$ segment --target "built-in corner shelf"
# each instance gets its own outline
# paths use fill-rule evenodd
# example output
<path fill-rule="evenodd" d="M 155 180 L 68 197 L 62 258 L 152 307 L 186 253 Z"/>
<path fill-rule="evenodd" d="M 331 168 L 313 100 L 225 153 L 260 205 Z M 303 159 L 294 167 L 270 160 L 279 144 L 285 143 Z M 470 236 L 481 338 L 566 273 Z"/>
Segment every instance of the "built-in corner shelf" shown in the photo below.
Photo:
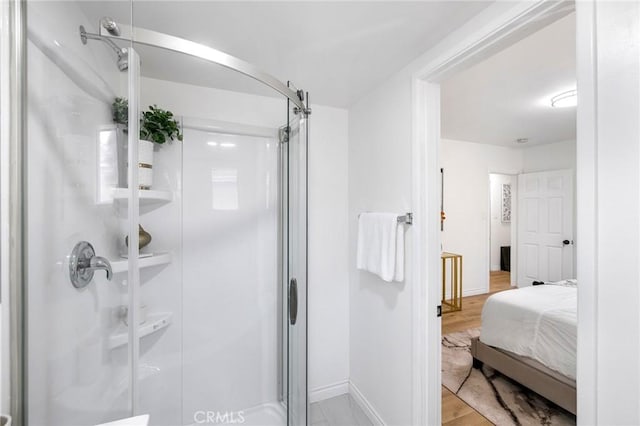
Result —
<path fill-rule="evenodd" d="M 148 315 L 146 321 L 138 326 L 138 336 L 141 340 L 144 336 L 148 336 L 161 330 L 169 326 L 172 321 L 172 313 L 153 313 Z M 129 340 L 129 328 L 123 324 L 108 338 L 108 344 L 110 350 L 127 344 Z"/>
<path fill-rule="evenodd" d="M 152 256 L 146 257 L 142 257 L 138 259 L 138 264 L 139 268 L 146 268 L 171 263 L 172 257 L 170 253 L 157 253 Z M 124 259 L 116 260 L 110 262 L 113 273 L 117 273 L 124 272 L 128 271 L 129 267 L 128 259 Z"/>
<path fill-rule="evenodd" d="M 171 191 L 155 190 L 139 190 L 138 194 L 139 198 L 139 202 L 141 206 L 157 204 L 163 204 L 171 202 L 173 199 L 173 194 Z M 112 193 L 114 200 L 125 205 L 128 204 L 128 196 L 129 188 L 114 188 Z"/>

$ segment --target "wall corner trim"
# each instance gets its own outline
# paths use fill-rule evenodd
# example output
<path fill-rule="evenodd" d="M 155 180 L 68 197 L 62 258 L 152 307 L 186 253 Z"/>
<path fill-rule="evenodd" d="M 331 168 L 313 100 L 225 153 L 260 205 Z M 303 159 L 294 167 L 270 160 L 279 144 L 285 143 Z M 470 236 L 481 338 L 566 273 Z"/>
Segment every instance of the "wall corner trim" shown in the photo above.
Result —
<path fill-rule="evenodd" d="M 354 399 L 360 406 L 367 416 L 375 426 L 386 426 L 386 424 L 378 412 L 362 393 L 355 384 L 351 381 L 349 381 L 349 391 L 351 395 Z"/>
<path fill-rule="evenodd" d="M 311 389 L 309 393 L 309 402 L 313 403 L 321 401 L 341 395 L 349 393 L 349 380 L 345 378 L 345 380 Z"/>

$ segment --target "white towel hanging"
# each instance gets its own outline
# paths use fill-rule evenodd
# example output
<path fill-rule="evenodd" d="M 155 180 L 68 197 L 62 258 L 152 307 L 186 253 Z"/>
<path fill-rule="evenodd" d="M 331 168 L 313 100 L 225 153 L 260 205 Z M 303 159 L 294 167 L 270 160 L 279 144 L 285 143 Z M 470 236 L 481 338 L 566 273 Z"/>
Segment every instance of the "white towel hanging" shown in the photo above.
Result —
<path fill-rule="evenodd" d="M 359 216 L 358 229 L 357 260 L 357 268 L 371 272 L 388 282 L 404 280 L 404 229 L 398 222 L 398 214 L 392 213 L 363 213 Z"/>

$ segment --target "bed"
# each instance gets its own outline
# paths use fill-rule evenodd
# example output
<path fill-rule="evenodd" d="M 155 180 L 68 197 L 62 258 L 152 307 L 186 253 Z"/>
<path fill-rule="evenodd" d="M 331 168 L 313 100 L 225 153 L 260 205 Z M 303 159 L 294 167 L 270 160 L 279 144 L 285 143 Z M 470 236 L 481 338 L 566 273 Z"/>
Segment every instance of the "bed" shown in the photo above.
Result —
<path fill-rule="evenodd" d="M 560 282 L 505 291 L 493 295 L 486 300 L 482 313 L 482 326 L 479 338 L 473 338 L 471 345 L 471 353 L 474 359 L 474 366 L 478 367 L 485 364 L 527 387 L 572 413 L 576 414 L 576 381 L 577 323 L 577 286 L 574 280 L 565 280 Z"/>

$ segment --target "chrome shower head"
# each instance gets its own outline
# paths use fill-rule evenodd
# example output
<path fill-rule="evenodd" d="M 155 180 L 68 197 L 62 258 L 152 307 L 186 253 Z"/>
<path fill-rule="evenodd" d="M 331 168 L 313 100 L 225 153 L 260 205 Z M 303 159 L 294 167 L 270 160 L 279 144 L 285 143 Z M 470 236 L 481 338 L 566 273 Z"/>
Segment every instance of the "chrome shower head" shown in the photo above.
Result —
<path fill-rule="evenodd" d="M 120 71 L 126 71 L 128 68 L 128 52 L 126 48 L 121 48 L 115 43 L 107 37 L 97 34 L 89 33 L 85 30 L 84 26 L 80 25 L 79 28 L 80 37 L 83 44 L 87 44 L 88 40 L 97 40 L 102 42 L 109 46 L 117 55 L 117 64 Z"/>
<path fill-rule="evenodd" d="M 113 36 L 118 36 L 120 35 L 120 31 L 115 21 L 111 18 L 107 17 L 103 17 L 100 21 L 101 26 L 110 34 Z"/>

